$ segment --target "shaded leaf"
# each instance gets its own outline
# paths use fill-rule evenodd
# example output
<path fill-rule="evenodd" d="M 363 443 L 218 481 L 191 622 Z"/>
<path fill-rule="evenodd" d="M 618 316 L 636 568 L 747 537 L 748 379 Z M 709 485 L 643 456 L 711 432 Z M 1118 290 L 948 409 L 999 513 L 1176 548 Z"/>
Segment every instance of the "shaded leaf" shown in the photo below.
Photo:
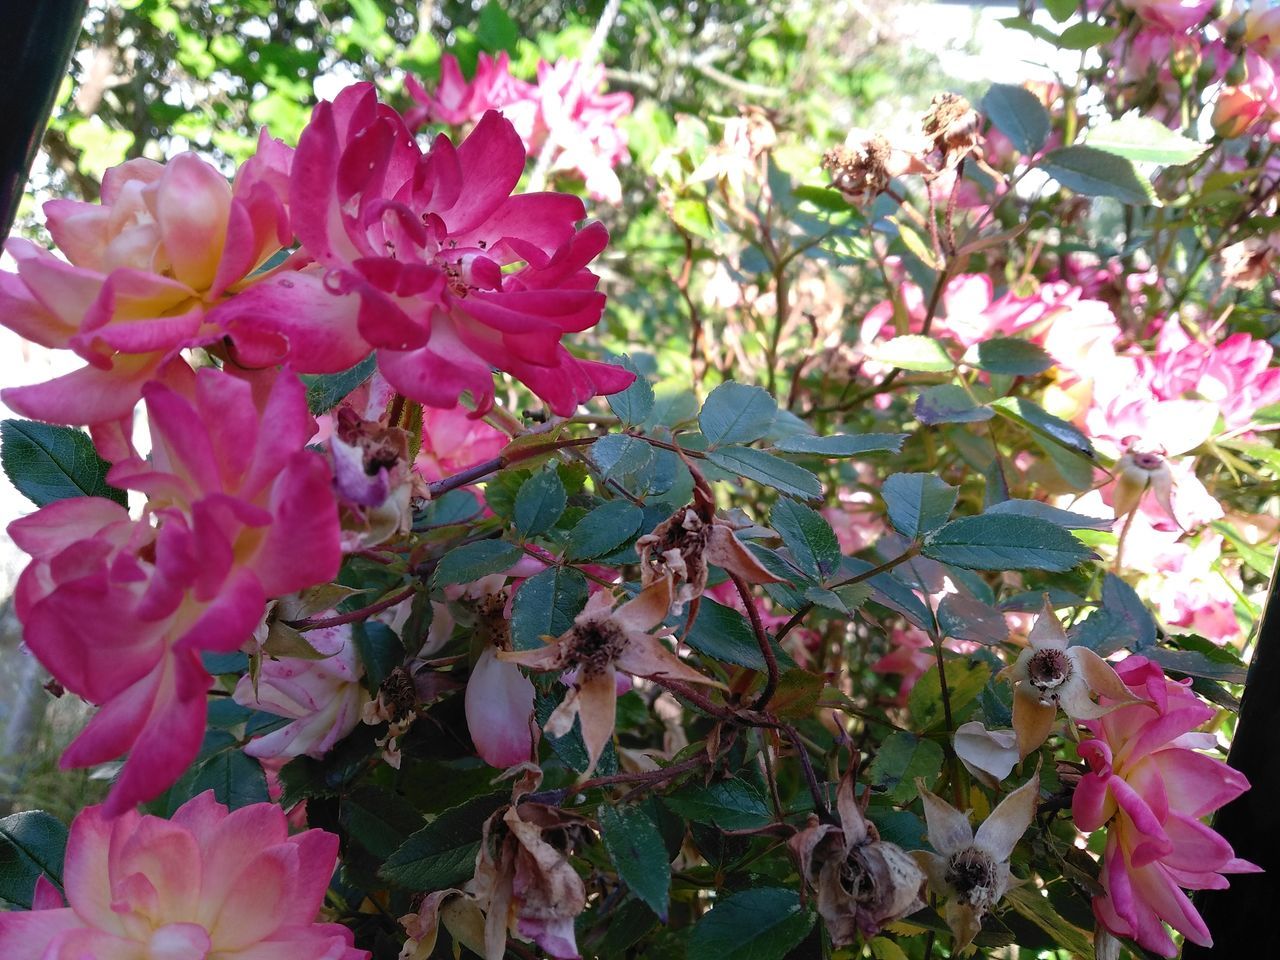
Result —
<path fill-rule="evenodd" d="M 890 520 L 894 527 L 906 537 L 914 539 L 944 525 L 955 506 L 960 491 L 931 473 L 899 473 L 889 476 L 883 483 L 881 494 L 886 503 Z"/>
<path fill-rule="evenodd" d="M 509 793 L 495 793 L 474 798 L 444 811 L 407 839 L 391 854 L 379 871 L 379 877 L 414 891 L 433 891 L 459 885 L 473 876 L 484 822 L 511 799 Z"/>
<path fill-rule="evenodd" d="M 708 454 L 709 462 L 731 473 L 794 496 L 809 500 L 819 500 L 823 494 L 822 484 L 812 472 L 764 451 L 749 447 L 735 446 L 718 449 Z"/>
<path fill-rule="evenodd" d="M 669 857 L 661 833 L 640 805 L 613 806 L 606 804 L 599 808 L 598 814 L 604 846 L 621 879 L 664 923 L 667 919 L 671 876 Z"/>
<path fill-rule="evenodd" d="M 27 420 L 7 419 L 0 422 L 0 461 L 7 476 L 17 490 L 39 507 L 61 500 L 85 496 L 104 497 L 127 507 L 127 494 L 105 482 L 109 466 L 97 453 L 88 435 L 77 429 Z"/>
<path fill-rule="evenodd" d="M 700 428 L 710 447 L 728 443 L 735 444 L 749 443 L 764 436 L 772 425 L 777 412 L 777 402 L 766 391 L 758 387 L 728 381 L 716 387 L 708 396 L 699 415 Z"/>
<path fill-rule="evenodd" d="M 1050 118 L 1039 98 L 1023 87 L 1014 85 L 997 83 L 992 85 L 984 96 L 980 104 L 981 110 L 1010 141 L 1018 151 L 1026 155 L 1034 154 L 1043 146 L 1050 130 Z"/>
<path fill-rule="evenodd" d="M 958 518 L 926 536 L 922 549 L 924 555 L 939 561 L 970 569 L 989 570 L 1016 570 L 1033 569 L 1064 572 L 1095 556 L 1086 546 L 1058 525 L 1037 518 L 986 514 L 981 516 Z"/>
<path fill-rule="evenodd" d="M 774 887 L 760 887 L 741 891 L 716 902 L 715 906 L 694 925 L 688 941 L 688 956 L 724 960 L 782 960 L 807 936 L 815 921 L 815 916 L 801 906 L 798 892 L 790 888 Z"/>

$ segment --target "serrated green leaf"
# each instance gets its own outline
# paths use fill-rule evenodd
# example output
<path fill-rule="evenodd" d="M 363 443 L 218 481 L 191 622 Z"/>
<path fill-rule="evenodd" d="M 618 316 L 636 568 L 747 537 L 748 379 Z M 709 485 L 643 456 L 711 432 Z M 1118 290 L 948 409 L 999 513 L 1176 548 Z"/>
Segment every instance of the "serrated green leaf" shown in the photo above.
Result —
<path fill-rule="evenodd" d="M 925 388 L 918 396 L 915 405 L 915 415 L 922 424 L 933 425 L 942 423 L 979 422 L 991 419 L 996 414 L 989 407 L 980 405 L 961 387 L 954 384 L 945 384 Z"/>
<path fill-rule="evenodd" d="M 1064 572 L 1095 556 L 1086 546 L 1057 524 L 1037 518 L 1012 515 L 987 514 L 956 519 L 934 531 L 925 538 L 921 551 L 927 557 L 964 568 L 984 570 L 1018 570 L 1033 569 Z"/>
<path fill-rule="evenodd" d="M 921 778 L 931 785 L 940 774 L 944 759 L 943 749 L 936 743 L 907 732 L 892 732 L 881 744 L 867 772 L 871 784 L 885 792 L 889 799 L 896 803 L 907 803 L 916 796 L 915 778 Z"/>
<path fill-rule="evenodd" d="M 1163 165 L 1185 165 L 1196 159 L 1209 148 L 1208 144 L 1197 142 L 1171 130 L 1155 118 L 1132 113 L 1104 124 L 1087 131 L 1086 142 L 1090 146 L 1135 162 L 1148 162 Z"/>
<path fill-rule="evenodd" d="M 1012 376 L 1033 376 L 1054 367 L 1054 360 L 1044 349 L 1028 341 L 1009 337 L 996 337 L 976 344 L 966 353 L 965 360 L 990 373 Z"/>
<path fill-rule="evenodd" d="M 823 516 L 813 509 L 790 500 L 782 499 L 775 504 L 770 516 L 770 524 L 781 537 L 802 570 L 817 579 L 824 579 L 832 575 L 840 565 L 841 553 L 839 542 L 830 525 Z"/>
<path fill-rule="evenodd" d="M 637 375 L 635 381 L 624 390 L 607 396 L 606 400 L 611 410 L 624 425 L 641 425 L 652 411 L 655 403 L 655 396 L 653 387 L 630 358 L 625 355 L 613 362 Z"/>
<path fill-rule="evenodd" d="M 621 879 L 663 922 L 667 921 L 671 872 L 665 844 L 658 828 L 640 805 L 615 806 L 606 804 L 599 807 L 598 814 L 604 846 Z"/>
<path fill-rule="evenodd" d="M 405 888 L 416 891 L 433 891 L 459 885 L 473 876 L 484 822 L 501 807 L 509 803 L 510 797 L 508 793 L 495 793 L 474 798 L 444 811 L 407 839 L 391 854 L 379 871 L 380 877 Z"/>
<path fill-rule="evenodd" d="M 0 819 L 0 899 L 27 910 L 31 909 L 36 882 L 42 874 L 60 887 L 62 883 L 64 853 L 68 837 L 68 828 L 54 817 L 43 811 L 23 811 Z"/>
<path fill-rule="evenodd" d="M 746 444 L 763 437 L 772 425 L 777 414 L 777 403 L 769 393 L 758 387 L 728 381 L 716 387 L 707 398 L 698 418 L 702 433 L 711 448 L 724 444 Z"/>
<path fill-rule="evenodd" d="M 523 483 L 516 497 L 513 509 L 513 518 L 517 529 L 524 537 L 532 537 L 542 533 L 554 526 L 563 513 L 567 504 L 567 493 L 555 469 L 546 469 L 534 475 Z"/>
<path fill-rule="evenodd" d="M 433 585 L 438 588 L 456 584 L 469 583 L 486 576 L 507 570 L 517 562 L 524 553 L 519 546 L 499 540 L 483 540 L 457 547 L 445 554 L 440 561 L 433 576 Z"/>
<path fill-rule="evenodd" d="M 749 447 L 733 446 L 713 451 L 707 455 L 710 462 L 727 471 L 790 495 L 810 500 L 819 500 L 823 494 L 822 484 L 814 474 L 794 464 L 761 450 Z"/>
<path fill-rule="evenodd" d="M 776 444 L 776 449 L 786 453 L 815 455 L 833 459 L 856 456 L 871 452 L 900 452 L 903 444 L 909 435 L 904 433 L 871 433 L 867 434 L 840 434 L 824 436 L 793 435 L 782 438 Z"/>
<path fill-rule="evenodd" d="M 998 83 L 991 86 L 981 102 L 981 110 L 1010 141 L 1018 151 L 1025 155 L 1033 155 L 1043 146 L 1051 127 L 1048 113 L 1038 98 L 1024 87 Z"/>
<path fill-rule="evenodd" d="M 957 501 L 959 490 L 930 473 L 900 473 L 889 476 L 883 483 L 881 494 L 886 503 L 890 520 L 894 527 L 906 537 L 914 539 L 946 523 Z"/>
<path fill-rule="evenodd" d="M 909 334 L 871 345 L 866 352 L 872 359 L 901 369 L 924 372 L 950 372 L 954 367 L 954 362 L 941 342 L 931 337 Z"/>
<path fill-rule="evenodd" d="M 780 887 L 759 887 L 741 891 L 718 901 L 694 926 L 688 940 L 688 956 L 721 960 L 782 960 L 807 936 L 815 921 L 815 915 L 801 907 L 798 891 Z"/>
<path fill-rule="evenodd" d="M 1095 459 L 1096 454 L 1089 438 L 1070 423 L 1050 414 L 1034 403 L 1018 397 L 1002 397 L 992 402 L 991 408 L 999 414 L 1068 450 L 1091 461 Z"/>
<path fill-rule="evenodd" d="M 1057 41 L 1058 48 L 1081 51 L 1090 49 L 1114 39 L 1118 32 L 1116 28 L 1092 22 L 1078 22 L 1068 27 L 1062 32 Z"/>
<path fill-rule="evenodd" d="M 38 506 L 44 506 L 60 500 L 85 496 L 103 497 L 127 506 L 127 493 L 107 484 L 106 477 L 109 466 L 97 453 L 88 435 L 77 429 L 27 420 L 7 419 L 0 422 L 0 458 L 5 473 L 17 490 Z"/>
<path fill-rule="evenodd" d="M 206 732 L 201 751 L 196 760 L 162 798 L 160 802 L 165 813 L 170 816 L 183 804 L 207 790 L 214 790 L 215 799 L 233 809 L 269 801 L 266 781 L 262 766 L 256 759 L 246 755 L 238 738 L 223 730 L 210 729 Z"/>
<path fill-rule="evenodd" d="M 591 447 L 591 457 L 605 480 L 618 479 L 638 473 L 648 466 L 652 458 L 652 446 L 639 438 L 623 434 L 611 434 L 596 441 Z"/>
<path fill-rule="evenodd" d="M 767 666 L 754 633 L 744 614 L 704 596 L 700 602 L 697 616 L 686 638 L 686 643 L 693 649 L 716 660 L 764 672 Z M 792 665 L 791 659 L 774 642 L 774 651 L 781 664 Z"/>
<path fill-rule="evenodd" d="M 574 619 L 584 606 L 589 595 L 588 581 L 581 572 L 571 567 L 550 567 L 523 582 L 516 592 L 512 605 L 511 625 L 513 645 L 517 650 L 539 649 L 543 645 L 539 637 L 546 636 L 558 637 L 570 628 Z"/>
<path fill-rule="evenodd" d="M 352 640 L 364 666 L 367 679 L 371 688 L 376 690 L 391 672 L 404 661 L 406 652 L 399 638 L 389 626 L 377 620 L 357 621 L 351 625 Z"/>
<path fill-rule="evenodd" d="M 1086 530 L 1108 531 L 1113 528 L 1114 519 L 1088 516 L 1052 506 L 1043 502 L 1023 499 L 1010 499 L 989 505 L 983 513 L 992 514 L 1029 516 L 1049 521 L 1068 530 Z"/>
<path fill-rule="evenodd" d="M 636 534 L 643 520 L 643 509 L 622 499 L 604 503 L 592 510 L 576 524 L 570 533 L 566 545 L 566 557 L 572 560 L 586 560 L 603 556 L 621 547 Z"/>
<path fill-rule="evenodd" d="M 1149 181 L 1139 175 L 1129 160 L 1091 146 L 1076 145 L 1059 148 L 1045 155 L 1039 164 L 1046 172 L 1063 186 L 1083 195 L 1109 197 L 1131 205 L 1160 205 Z"/>
<path fill-rule="evenodd" d="M 739 779 L 724 779 L 707 786 L 689 784 L 662 798 L 662 802 L 681 816 L 726 830 L 751 829 L 766 825 L 774 818 L 764 794 L 747 781 Z"/>
<path fill-rule="evenodd" d="M 347 370 L 331 374 L 302 375 L 301 378 L 307 388 L 306 398 L 309 410 L 315 417 L 328 412 L 372 376 L 377 366 L 376 354 L 371 354 L 363 360 Z"/>
<path fill-rule="evenodd" d="M 964 721 L 991 676 L 991 667 L 982 660 L 965 658 L 944 660 L 952 722 L 957 725 Z M 908 696 L 908 707 L 915 728 L 924 731 L 941 727 L 946 717 L 941 695 L 941 685 L 936 663 L 916 682 Z"/>

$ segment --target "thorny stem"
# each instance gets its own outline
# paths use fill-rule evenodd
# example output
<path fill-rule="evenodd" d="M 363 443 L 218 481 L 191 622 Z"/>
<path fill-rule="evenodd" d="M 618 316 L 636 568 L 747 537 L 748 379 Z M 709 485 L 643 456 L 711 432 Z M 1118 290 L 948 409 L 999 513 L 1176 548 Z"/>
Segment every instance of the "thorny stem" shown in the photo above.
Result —
<path fill-rule="evenodd" d="M 428 484 L 431 498 L 435 499 L 452 490 L 474 483 L 499 470 L 514 463 L 563 448 L 588 445 L 601 438 L 595 436 L 552 441 L 546 444 L 520 448 L 508 455 L 500 455 L 477 464 L 458 473 Z"/>
<path fill-rule="evenodd" d="M 779 679 L 779 668 L 772 644 L 763 624 L 747 583 L 737 574 L 729 573 L 730 578 L 733 582 L 745 606 L 759 647 L 767 668 L 767 677 L 765 686 L 759 697 L 753 705 L 754 710 L 762 711 L 773 696 L 777 688 Z"/>

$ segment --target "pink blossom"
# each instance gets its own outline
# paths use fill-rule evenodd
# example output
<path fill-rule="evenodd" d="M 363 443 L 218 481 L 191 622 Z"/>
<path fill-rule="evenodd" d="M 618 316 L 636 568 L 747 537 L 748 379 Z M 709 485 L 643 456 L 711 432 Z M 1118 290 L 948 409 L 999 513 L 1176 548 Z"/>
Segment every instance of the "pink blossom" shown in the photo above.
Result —
<path fill-rule="evenodd" d="M 884 675 L 899 675 L 901 679 L 895 703 L 905 705 L 908 696 L 917 681 L 936 662 L 929 637 L 920 628 L 908 627 L 894 627 L 889 637 L 893 648 L 889 653 L 882 656 L 870 667 L 873 672 Z"/>
<path fill-rule="evenodd" d="M 327 469 L 319 456 L 302 448 L 314 425 L 307 413 L 302 385 L 290 374 L 244 378 L 206 368 L 196 376 L 182 364 L 168 369 L 168 383 L 152 382 L 144 388 L 154 443 L 150 462 L 134 459 L 118 463 L 109 474 L 112 483 L 150 495 L 145 517 L 134 521 L 120 505 L 97 497 L 59 501 L 9 525 L 14 542 L 33 557 L 16 588 L 15 605 L 29 648 L 65 688 L 102 707 L 61 758 L 63 768 L 96 765 L 126 752 L 130 754 L 103 808 L 113 816 L 165 790 L 196 756 L 203 734 L 209 678 L 199 659 L 203 651 L 230 652 L 248 640 L 261 619 L 265 601 L 333 578 L 340 563 L 336 514 Z"/>
<path fill-rule="evenodd" d="M 1142 19 L 1156 25 L 1171 30 L 1185 32 L 1194 27 L 1206 18 L 1214 8 L 1215 4 L 1214 0 L 1122 0 L 1123 4 L 1132 10 Z"/>
<path fill-rule="evenodd" d="M 88 365 L 47 383 L 3 390 L 4 403 L 23 415 L 59 423 L 97 425 L 129 418 L 147 380 L 182 348 L 216 341 L 221 334 L 206 318 L 210 307 L 243 287 L 252 271 L 292 240 L 282 192 L 293 151 L 262 134 L 257 155 L 242 167 L 232 187 L 218 170 L 192 153 L 181 154 L 164 164 L 144 159 L 131 160 L 106 172 L 99 204 L 55 199 L 44 206 L 49 231 L 67 261 L 23 239 L 10 239 L 7 248 L 18 264 L 17 274 L 0 274 L 0 321 L 22 336 L 46 347 L 74 350 Z"/>
<path fill-rule="evenodd" d="M 355 948 L 352 932 L 340 924 L 316 922 L 337 859 L 338 837 L 317 829 L 289 837 L 284 811 L 270 803 L 258 803 L 230 812 L 208 791 L 183 804 L 169 821 L 132 812 L 113 819 L 98 805 L 83 810 L 72 824 L 65 857 L 66 907 L 46 880 L 33 911 L 0 913 L 0 954 L 8 960 L 135 960 L 146 958 L 185 960 L 209 956 L 256 960 L 303 956 L 311 960 L 367 960 L 369 953 Z"/>
<path fill-rule="evenodd" d="M 234 692 L 234 700 L 241 705 L 294 720 L 283 727 L 251 741 L 244 751 L 249 755 L 260 758 L 294 757 L 302 755 L 320 758 L 358 725 L 363 704 L 370 699 L 359 679 L 365 674 L 352 641 L 350 625 L 309 630 L 304 637 L 323 659 L 302 660 L 288 657 L 275 658 L 264 656 L 256 683 L 247 675 L 241 677 Z"/>
<path fill-rule="evenodd" d="M 317 106 L 300 139 L 290 182 L 294 230 L 313 266 L 278 273 L 232 298 L 214 313 L 234 340 L 238 361 L 257 368 L 286 360 L 303 372 L 334 372 L 353 366 L 376 348 L 382 375 L 401 394 L 430 406 L 453 408 L 468 390 L 480 414 L 491 407 L 494 394 L 491 367 L 509 372 L 562 415 L 591 397 L 624 389 L 634 377 L 622 367 L 577 359 L 559 342 L 565 333 L 583 331 L 598 323 L 605 301 L 587 264 L 604 249 L 608 234 L 598 222 L 577 228 L 585 210 L 579 198 L 557 194 L 510 195 L 524 170 L 524 151 L 511 122 L 490 111 L 458 147 L 442 134 L 424 154 L 398 113 L 377 101 L 373 84 L 357 84 Z"/>
<path fill-rule="evenodd" d="M 632 96 L 625 92 L 603 93 L 604 67 L 562 57 L 553 65 L 542 61 L 537 69 L 538 82 L 534 94 L 534 109 L 522 111 L 519 104 L 509 113 L 532 155 L 552 151 L 548 170 L 572 172 L 582 177 L 587 191 L 595 199 L 617 204 L 621 199 L 621 186 L 613 168 L 629 157 L 625 135 L 617 125 L 619 119 L 632 111 Z"/>
<path fill-rule="evenodd" d="M 505 434 L 481 420 L 470 417 L 461 408 L 439 409 L 426 407 L 423 411 L 422 445 L 414 466 L 417 472 L 428 482 L 439 480 L 496 456 L 510 440 Z"/>
<path fill-rule="evenodd" d="M 447 53 L 440 60 L 440 79 L 433 93 L 427 91 L 415 77 L 407 74 L 404 85 L 416 104 L 405 113 L 405 122 L 411 131 L 429 122 L 459 125 L 478 119 L 489 110 L 497 110 L 534 97 L 534 87 L 512 76 L 509 71 L 509 54 L 503 50 L 495 59 L 483 52 L 479 53 L 474 78 L 469 82 L 465 80 L 456 57 Z"/>
<path fill-rule="evenodd" d="M 480 758 L 494 768 L 503 769 L 531 760 L 533 737 L 531 723 L 534 713 L 534 687 L 516 664 L 498 660 L 496 647 L 488 644 L 481 652 L 468 680 L 464 700 L 468 729 Z"/>
<path fill-rule="evenodd" d="M 1090 769 L 1077 786 L 1072 802 L 1076 826 L 1087 832 L 1107 826 L 1108 834 L 1101 879 L 1106 894 L 1094 898 L 1094 911 L 1100 923 L 1117 936 L 1128 937 L 1162 956 L 1174 957 L 1178 950 L 1163 924 L 1168 923 L 1193 943 L 1211 945 L 1210 932 L 1182 889 L 1225 888 L 1223 873 L 1253 872 L 1259 868 L 1235 857 L 1230 845 L 1201 819 L 1249 789 L 1244 776 L 1221 761 L 1196 751 L 1203 739 L 1191 732 L 1211 718 L 1214 711 L 1190 692 L 1189 683 L 1170 682 L 1156 664 L 1133 655 L 1117 665 L 1117 672 L 1134 694 L 1148 702 L 1119 707 L 1099 719 L 1084 722 L 1095 737 L 1078 746 Z"/>

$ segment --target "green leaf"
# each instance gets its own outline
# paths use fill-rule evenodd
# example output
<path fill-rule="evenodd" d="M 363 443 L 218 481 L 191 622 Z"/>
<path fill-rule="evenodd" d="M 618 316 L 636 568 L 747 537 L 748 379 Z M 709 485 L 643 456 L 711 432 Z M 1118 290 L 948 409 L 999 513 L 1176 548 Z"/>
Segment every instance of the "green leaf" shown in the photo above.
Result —
<path fill-rule="evenodd" d="M 474 493 L 465 489 L 455 489 L 448 492 L 441 497 L 428 502 L 421 513 L 415 518 L 415 529 L 437 528 L 466 522 L 476 518 L 480 514 L 481 507 Z"/>
<path fill-rule="evenodd" d="M 709 786 L 688 785 L 662 798 L 662 802 L 678 814 L 688 819 L 713 825 L 722 830 L 754 829 L 772 822 L 773 816 L 766 798 L 756 787 L 743 779 L 723 779 Z"/>
<path fill-rule="evenodd" d="M 622 881 L 665 923 L 668 913 L 671 873 L 666 848 L 660 831 L 641 806 L 633 804 L 622 806 L 603 804 L 598 812 L 604 846 Z"/>
<path fill-rule="evenodd" d="M 308 407 L 311 413 L 316 416 L 329 412 L 347 396 L 371 377 L 377 366 L 376 355 L 371 353 L 368 357 L 347 370 L 332 374 L 302 375 L 302 379 L 307 388 L 306 394 Z"/>
<path fill-rule="evenodd" d="M 1092 939 L 1088 933 L 1063 918 L 1059 909 L 1033 886 L 1011 886 L 1005 896 L 1005 901 L 1014 911 L 1040 927 L 1049 937 L 1051 942 L 1058 950 L 1059 954 L 1064 953 L 1074 957 L 1088 957 L 1094 954 Z"/>
<path fill-rule="evenodd" d="M 763 672 L 767 667 L 754 633 L 745 616 L 737 611 L 704 596 L 700 602 L 697 616 L 685 640 L 690 647 L 707 656 L 719 661 Z M 774 650 L 780 664 L 793 665 L 789 657 L 774 642 Z"/>
<path fill-rule="evenodd" d="M 0 461 L 7 476 L 17 490 L 38 506 L 44 506 L 60 500 L 85 496 L 105 497 L 127 507 L 126 493 L 108 485 L 105 477 L 110 466 L 99 457 L 88 435 L 74 428 L 18 419 L 0 420 Z"/>
<path fill-rule="evenodd" d="M 1055 361 L 1044 349 L 1028 341 L 1009 337 L 996 337 L 974 345 L 966 354 L 965 359 L 987 372 L 1012 376 L 1034 376 L 1053 367 Z"/>
<path fill-rule="evenodd" d="M 444 811 L 407 839 L 391 854 L 379 871 L 379 877 L 411 890 L 429 892 L 459 885 L 473 876 L 484 822 L 494 813 L 510 801 L 509 794 L 495 793 L 474 798 Z"/>
<path fill-rule="evenodd" d="M 1068 450 L 1091 461 L 1097 457 L 1088 437 L 1068 422 L 1050 414 L 1032 402 L 1016 397 L 1002 397 L 992 402 L 991 407 L 1000 415 L 1022 426 Z"/>
<path fill-rule="evenodd" d="M 358 788 L 350 794 L 342 797 L 338 820 L 345 831 L 379 861 L 384 861 L 416 830 L 422 825 L 422 816 L 405 797 L 379 787 L 367 785 Z"/>
<path fill-rule="evenodd" d="M 1076 0 L 1045 0 L 1045 7 L 1056 22 L 1063 23 L 1077 13 L 1079 8 Z"/>
<path fill-rule="evenodd" d="M 870 452 L 901 452 L 902 445 L 909 435 L 904 433 L 869 433 L 865 434 L 839 434 L 826 436 L 794 435 L 782 438 L 776 443 L 776 449 L 783 452 L 797 454 L 810 454 L 832 459 L 856 456 Z"/>
<path fill-rule="evenodd" d="M 1078 145 L 1059 148 L 1045 155 L 1039 165 L 1064 187 L 1084 195 L 1110 197 L 1131 205 L 1160 205 L 1149 182 L 1138 174 L 1129 160 L 1091 146 Z"/>
<path fill-rule="evenodd" d="M 930 425 L 944 423 L 979 422 L 991 419 L 996 414 L 989 407 L 980 405 L 960 386 L 951 383 L 924 388 L 915 402 L 915 414 L 920 423 Z"/>
<path fill-rule="evenodd" d="M 695 924 L 688 939 L 687 956 L 720 960 L 782 960 L 807 937 L 816 917 L 801 906 L 798 892 L 794 889 L 778 887 L 759 887 L 741 891 L 716 902 L 715 906 Z"/>
<path fill-rule="evenodd" d="M 1058 36 L 1050 30 L 1023 17 L 1000 18 L 997 22 L 1008 28 L 1024 32 L 1057 46 L 1058 42 Z"/>
<path fill-rule="evenodd" d="M 926 372 L 950 372 L 955 365 L 943 344 L 934 338 L 911 334 L 896 337 L 887 341 L 870 345 L 867 352 L 871 358 L 883 363 L 906 370 Z"/>
<path fill-rule="evenodd" d="M 707 457 L 713 464 L 732 473 L 787 494 L 809 500 L 819 500 L 823 494 L 822 484 L 814 474 L 794 464 L 761 450 L 749 447 L 727 447 L 710 452 Z"/>
<path fill-rule="evenodd" d="M 647 467 L 652 457 L 652 447 L 642 439 L 622 434 L 611 434 L 597 440 L 591 447 L 591 457 L 605 480 L 617 480 L 626 476 L 635 474 Z"/>
<path fill-rule="evenodd" d="M 981 102 L 981 111 L 989 117 L 997 129 L 1007 136 L 1017 150 L 1025 155 L 1033 155 L 1043 146 L 1051 127 L 1049 115 L 1038 98 L 1028 90 L 1020 86 L 996 83 L 991 86 Z"/>
<path fill-rule="evenodd" d="M 990 679 L 991 669 L 987 663 L 979 659 L 962 658 L 944 660 L 952 720 L 957 725 L 961 723 Z M 941 727 L 946 719 L 938 671 L 935 663 L 916 683 L 908 696 L 908 706 L 914 727 L 926 731 Z"/>
<path fill-rule="evenodd" d="M 554 526 L 563 513 L 567 504 L 567 494 L 556 470 L 552 468 L 543 470 L 531 477 L 522 484 L 516 497 L 513 509 L 513 518 L 517 529 L 524 537 L 531 537 L 542 533 Z"/>
<path fill-rule="evenodd" d="M 498 0 L 490 0 L 480 11 L 476 32 L 476 38 L 482 48 L 489 53 L 497 53 L 503 51 L 514 54 L 519 40 L 519 29 Z"/>
<path fill-rule="evenodd" d="M 351 636 L 364 667 L 370 688 L 376 690 L 391 672 L 404 661 L 406 652 L 399 638 L 389 626 L 375 619 L 352 623 Z"/>
<path fill-rule="evenodd" d="M 1101 606 L 1072 631 L 1072 643 L 1087 647 L 1105 657 L 1123 648 L 1145 653 L 1157 643 L 1158 630 L 1155 620 L 1134 589 L 1114 574 L 1109 573 L 1104 577 Z"/>
<path fill-rule="evenodd" d="M 839 542 L 830 525 L 823 516 L 813 509 L 784 498 L 776 503 L 770 515 L 770 524 L 778 533 L 801 569 L 817 579 L 824 579 L 832 575 L 840 566 L 841 554 Z"/>
<path fill-rule="evenodd" d="M 1187 675 L 1243 685 L 1247 679 L 1248 667 L 1236 660 L 1227 649 L 1210 652 L 1171 649 L 1160 647 L 1142 649 L 1142 654 L 1167 670 Z"/>
<path fill-rule="evenodd" d="M 212 729 L 207 731 L 197 760 L 165 794 L 162 803 L 165 812 L 170 816 L 184 803 L 206 791 L 212 789 L 217 800 L 233 809 L 269 801 L 266 781 L 262 766 L 256 759 L 246 755 L 238 738 L 223 730 Z"/>
<path fill-rule="evenodd" d="M 1014 515 L 1034 517 L 1054 523 L 1068 530 L 1086 530 L 1110 531 L 1114 523 L 1113 519 L 1088 516 L 1052 506 L 1043 502 L 1023 499 L 1010 499 L 993 504 L 985 509 L 984 514 Z"/>
<path fill-rule="evenodd" d="M 1262 576 L 1270 578 L 1275 561 L 1273 551 L 1261 548 L 1257 545 L 1251 544 L 1246 540 L 1228 523 L 1221 521 L 1214 521 L 1211 526 L 1225 537 L 1232 545 L 1234 550 L 1249 567 Z"/>
<path fill-rule="evenodd" d="M 1113 39 L 1118 33 L 1117 29 L 1099 24 L 1088 22 L 1078 22 L 1068 27 L 1062 32 L 1057 41 L 1058 48 L 1081 51 L 1087 50 Z"/>
<path fill-rule="evenodd" d="M 539 637 L 546 636 L 558 637 L 570 628 L 574 619 L 584 606 L 589 595 L 589 588 L 585 576 L 576 568 L 552 566 L 523 582 L 519 588 L 512 603 L 511 625 L 513 644 L 516 650 L 538 649 L 543 645 Z"/>
<path fill-rule="evenodd" d="M 0 819 L 0 899 L 27 910 L 31 909 L 36 882 L 42 874 L 61 888 L 64 853 L 68 837 L 68 828 L 54 817 L 43 811 L 24 811 Z"/>
<path fill-rule="evenodd" d="M 455 548 L 444 555 L 436 569 L 433 578 L 433 587 L 440 588 L 451 585 L 469 583 L 486 576 L 507 570 L 519 560 L 524 553 L 517 545 L 498 540 L 482 540 Z"/>
<path fill-rule="evenodd" d="M 701 430 L 710 448 L 725 444 L 746 444 L 763 437 L 772 425 L 777 413 L 777 403 L 771 395 L 761 388 L 728 381 L 716 387 L 707 398 L 698 417 Z"/>
<path fill-rule="evenodd" d="M 917 797 L 915 778 L 920 777 L 928 784 L 932 784 L 940 774 L 944 759 L 943 749 L 935 742 L 906 732 L 892 732 L 882 743 L 868 769 L 868 775 L 872 785 L 885 791 L 889 799 L 896 803 L 906 803 Z"/>
<path fill-rule="evenodd" d="M 968 569 L 993 570 L 1017 570 L 1034 569 L 1063 573 L 1096 556 L 1083 544 L 1059 525 L 1037 518 L 1012 515 L 987 514 L 956 519 L 929 534 L 924 541 L 921 553 L 933 559 Z"/>
<path fill-rule="evenodd" d="M 613 362 L 637 375 L 635 381 L 626 389 L 605 397 L 611 410 L 623 424 L 631 426 L 642 424 L 654 408 L 655 398 L 653 387 L 641 373 L 629 356 L 623 356 Z"/>
<path fill-rule="evenodd" d="M 894 528 L 908 538 L 915 539 L 945 524 L 956 504 L 959 490 L 930 473 L 900 473 L 889 476 L 883 483 L 881 494 L 887 505 L 889 518 Z"/>
<path fill-rule="evenodd" d="M 1086 142 L 1090 146 L 1135 162 L 1146 162 L 1174 166 L 1187 164 L 1197 159 L 1210 145 L 1192 140 L 1173 131 L 1156 119 L 1131 113 L 1118 120 L 1114 120 L 1087 131 Z"/>
<path fill-rule="evenodd" d="M 592 510 L 577 523 L 570 533 L 566 545 L 566 558 L 573 560 L 584 560 L 596 558 L 612 552 L 622 546 L 636 534 L 643 520 L 643 509 L 622 499 L 604 503 Z"/>

